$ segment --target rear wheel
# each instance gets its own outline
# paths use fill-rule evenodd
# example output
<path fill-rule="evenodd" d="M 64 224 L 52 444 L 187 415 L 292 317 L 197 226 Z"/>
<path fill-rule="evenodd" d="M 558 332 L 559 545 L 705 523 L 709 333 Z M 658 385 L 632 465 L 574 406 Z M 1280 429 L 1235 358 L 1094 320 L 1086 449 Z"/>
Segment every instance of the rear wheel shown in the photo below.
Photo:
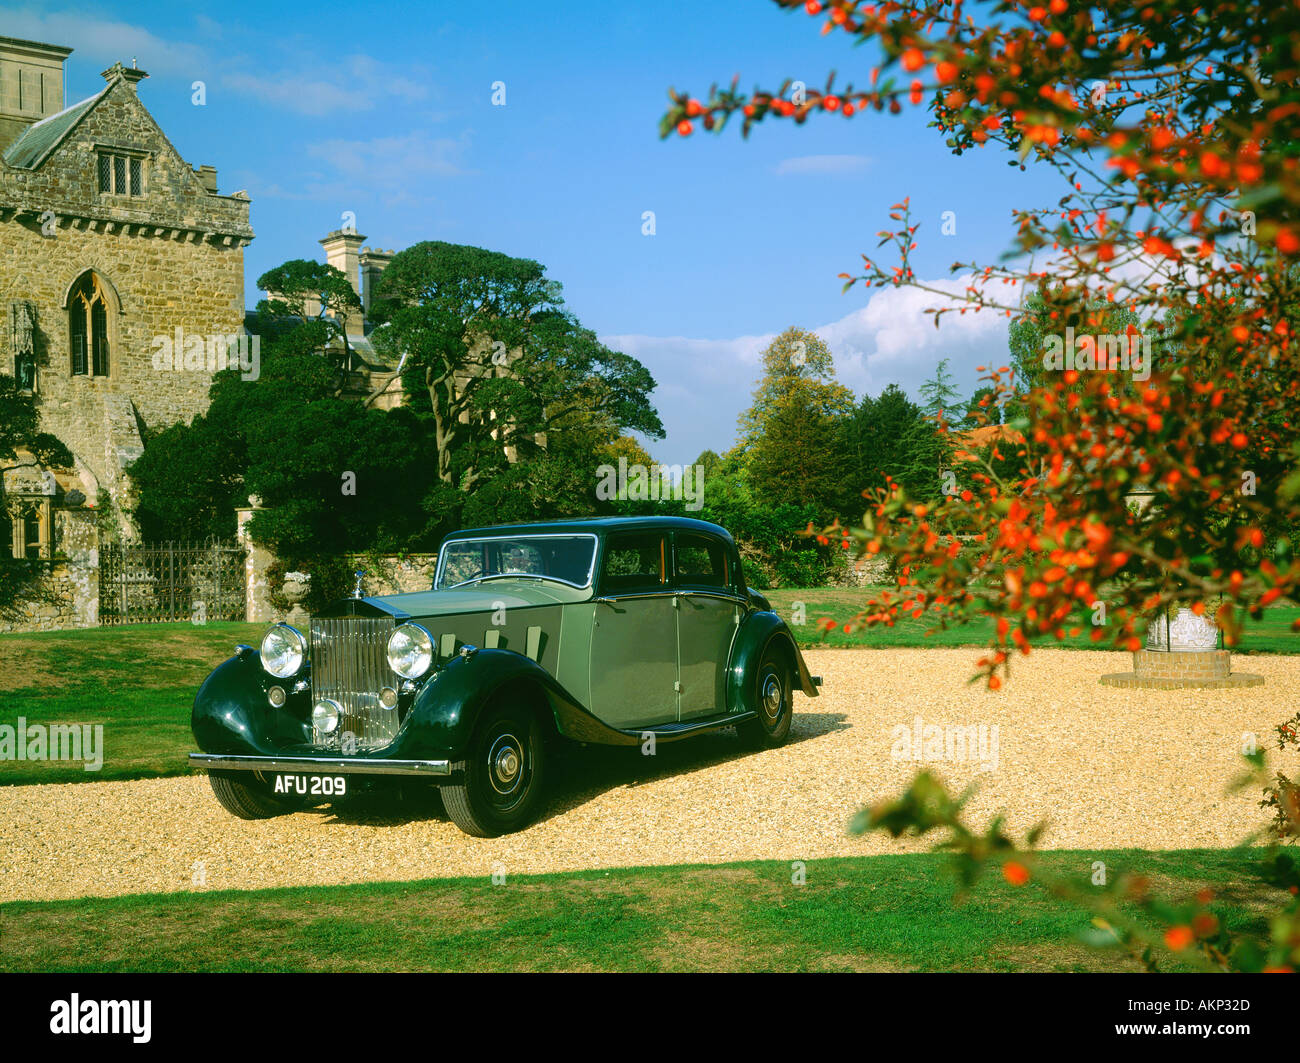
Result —
<path fill-rule="evenodd" d="M 754 749 L 773 748 L 783 745 L 789 735 L 792 719 L 792 693 L 791 672 L 784 654 L 776 646 L 769 646 L 764 652 L 756 672 L 756 684 L 753 703 L 758 717 L 737 725 L 737 731 L 744 743 Z"/>
<path fill-rule="evenodd" d="M 271 785 L 252 772 L 225 772 L 211 771 L 209 775 L 210 784 L 218 801 L 228 812 L 242 819 L 252 820 L 269 818 L 294 811 L 302 807 L 302 801 L 296 797 L 274 794 Z"/>
<path fill-rule="evenodd" d="M 466 758 L 453 764 L 453 773 L 461 782 L 441 786 L 444 805 L 449 816 L 463 832 L 476 837 L 493 837 L 519 830 L 532 820 L 541 799 L 545 757 L 543 729 L 537 715 L 524 707 L 500 705 L 489 708 L 480 721 Z"/>

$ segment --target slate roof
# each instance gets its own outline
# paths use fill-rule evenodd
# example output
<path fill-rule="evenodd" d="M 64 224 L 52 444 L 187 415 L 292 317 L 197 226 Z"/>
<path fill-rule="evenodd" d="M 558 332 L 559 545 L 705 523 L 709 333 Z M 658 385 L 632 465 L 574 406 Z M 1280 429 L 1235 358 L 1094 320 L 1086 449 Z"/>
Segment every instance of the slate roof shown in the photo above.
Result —
<path fill-rule="evenodd" d="M 110 86 L 91 97 L 69 107 L 30 126 L 4 151 L 3 158 L 8 165 L 15 168 L 34 169 L 39 166 L 85 114 L 98 102 Z"/>

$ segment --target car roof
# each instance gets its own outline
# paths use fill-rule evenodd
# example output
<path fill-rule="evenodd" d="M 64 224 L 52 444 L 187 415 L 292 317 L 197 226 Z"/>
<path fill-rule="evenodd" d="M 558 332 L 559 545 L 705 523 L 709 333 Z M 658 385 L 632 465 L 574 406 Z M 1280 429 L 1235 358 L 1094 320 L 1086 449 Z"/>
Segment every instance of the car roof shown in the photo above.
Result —
<path fill-rule="evenodd" d="M 526 534 L 586 533 L 601 536 L 614 532 L 629 530 L 675 530 L 699 532 L 713 535 L 731 543 L 732 539 L 729 533 L 719 525 L 693 518 L 673 516 L 641 516 L 629 517 L 564 518 L 526 523 L 488 526 L 458 530 L 445 537 L 444 542 L 454 539 Z"/>

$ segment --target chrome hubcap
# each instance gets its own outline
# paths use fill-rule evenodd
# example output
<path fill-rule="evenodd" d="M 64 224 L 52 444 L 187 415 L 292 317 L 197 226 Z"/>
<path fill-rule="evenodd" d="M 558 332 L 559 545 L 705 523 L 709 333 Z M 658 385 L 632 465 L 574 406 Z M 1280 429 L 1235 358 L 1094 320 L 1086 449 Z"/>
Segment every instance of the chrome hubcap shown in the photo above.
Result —
<path fill-rule="evenodd" d="M 762 693 L 762 701 L 764 712 L 768 719 L 774 721 L 779 717 L 783 699 L 783 694 L 781 685 L 776 675 L 768 675 L 764 683 Z"/>
<path fill-rule="evenodd" d="M 513 734 L 503 734 L 496 739 L 488 753 L 489 776 L 492 786 L 498 793 L 508 794 L 517 789 L 522 780 L 523 754 L 522 745 Z"/>

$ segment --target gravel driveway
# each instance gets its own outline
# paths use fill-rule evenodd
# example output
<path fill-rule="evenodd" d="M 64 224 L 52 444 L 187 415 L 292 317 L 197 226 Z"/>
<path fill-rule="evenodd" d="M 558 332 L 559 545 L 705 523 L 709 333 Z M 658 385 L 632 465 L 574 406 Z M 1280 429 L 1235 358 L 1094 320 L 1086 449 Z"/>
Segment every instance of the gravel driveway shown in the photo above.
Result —
<path fill-rule="evenodd" d="M 634 752 L 575 748 L 554 767 L 549 807 L 536 825 L 517 835 L 491 840 L 469 839 L 444 817 L 436 802 L 411 806 L 373 798 L 260 822 L 234 820 L 218 806 L 203 776 L 126 782 L 0 787 L 0 900 L 66 898 L 195 889 L 237 889 L 447 876 L 511 875 L 608 867 L 765 859 L 800 860 L 925 848 L 917 843 L 849 837 L 844 826 L 859 806 L 898 793 L 921 763 L 892 754 L 909 753 L 918 715 L 924 725 L 987 727 L 984 758 L 926 763 L 955 787 L 979 778 L 981 790 L 969 808 L 976 822 L 1003 808 L 1019 831 L 1044 817 L 1052 823 L 1043 844 L 1054 849 L 1229 847 L 1265 821 L 1255 790 L 1225 797 L 1225 783 L 1238 772 L 1243 733 L 1252 732 L 1267 746 L 1272 728 L 1300 703 L 1300 657 L 1240 657 L 1241 668 L 1267 677 L 1263 687 L 1221 691 L 1120 690 L 1099 686 L 1097 676 L 1131 667 L 1128 654 L 1048 650 L 1016 663 L 1012 679 L 998 694 L 966 683 L 978 653 L 969 649 L 810 651 L 809 667 L 826 678 L 817 700 L 797 696 L 792 741 L 781 750 L 743 754 L 730 732 L 665 747 L 652 759 Z"/>

